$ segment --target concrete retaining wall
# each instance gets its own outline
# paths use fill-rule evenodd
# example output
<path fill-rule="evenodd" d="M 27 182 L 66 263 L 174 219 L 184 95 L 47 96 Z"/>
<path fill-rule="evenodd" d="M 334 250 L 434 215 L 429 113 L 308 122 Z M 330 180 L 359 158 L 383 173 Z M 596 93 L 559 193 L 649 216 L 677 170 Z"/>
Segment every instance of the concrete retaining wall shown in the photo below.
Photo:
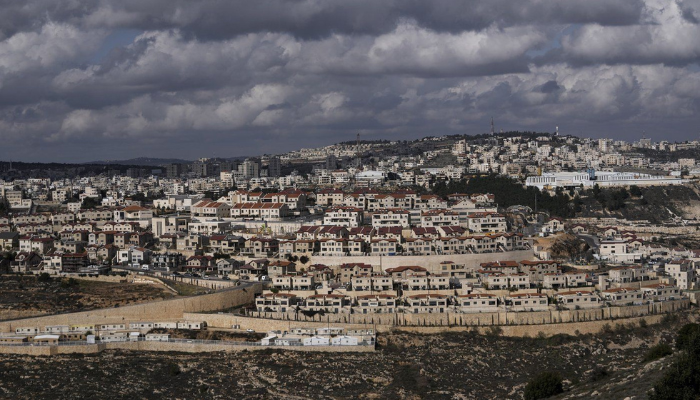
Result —
<path fill-rule="evenodd" d="M 601 326 L 615 319 L 643 317 L 681 310 L 689 307 L 689 300 L 679 300 L 638 306 L 599 308 L 601 309 L 526 312 L 462 313 L 410 314 L 327 314 L 323 316 L 306 317 L 302 314 L 294 315 L 267 313 L 270 318 L 243 317 L 230 314 L 215 314 L 185 313 L 185 319 L 206 321 L 210 327 L 229 328 L 238 324 L 242 330 L 249 329 L 262 332 L 273 330 L 287 330 L 291 327 L 325 327 L 329 325 L 341 325 L 351 329 L 371 326 L 382 332 L 401 327 L 435 327 L 439 330 L 448 330 L 452 327 L 476 327 L 526 325 L 550 325 L 597 321 L 602 321 Z"/>
<path fill-rule="evenodd" d="M 49 356 L 55 354 L 55 346 L 8 346 L 0 345 L 0 353 L 5 354 L 16 354 L 20 355 L 41 356 Z"/>
<path fill-rule="evenodd" d="M 262 284 L 255 284 L 244 288 L 238 288 L 211 294 L 166 300 L 114 308 L 101 309 L 83 312 L 55 315 L 0 322 L 0 332 L 14 332 L 16 327 L 43 327 L 49 325 L 96 324 L 138 321 L 155 321 L 183 319 L 184 313 L 220 310 L 233 307 L 252 302 L 256 294 L 262 292 Z"/>
<path fill-rule="evenodd" d="M 334 257 L 312 256 L 308 265 L 317 264 L 321 264 L 329 266 L 336 266 L 348 263 L 360 263 L 369 264 L 373 266 L 377 272 L 401 266 L 420 266 L 425 268 L 432 273 L 437 273 L 441 272 L 440 263 L 444 261 L 451 261 L 457 264 L 462 264 L 471 269 L 477 270 L 481 263 L 497 261 L 519 261 L 532 259 L 534 254 L 532 249 L 498 253 L 476 254 L 439 255 L 425 256 L 340 256 Z"/>

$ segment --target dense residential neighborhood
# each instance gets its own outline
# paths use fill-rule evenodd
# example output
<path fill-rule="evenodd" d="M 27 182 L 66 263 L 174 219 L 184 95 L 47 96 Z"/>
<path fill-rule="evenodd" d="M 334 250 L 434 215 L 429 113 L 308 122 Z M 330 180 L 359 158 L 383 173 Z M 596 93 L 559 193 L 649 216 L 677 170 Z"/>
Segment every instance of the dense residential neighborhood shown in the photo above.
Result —
<path fill-rule="evenodd" d="M 487 1 L 343 0 L 0 0 L 0 399 L 274 399 L 677 400 L 700 398 L 700 0 Z"/>
<path fill-rule="evenodd" d="M 601 307 L 611 304 L 633 304 L 679 298 L 697 287 L 699 250 L 664 245 L 663 237 L 653 233 L 648 222 L 608 225 L 613 220 L 563 216 L 544 207 L 498 205 L 494 193 L 430 193 L 435 187 L 449 187 L 496 173 L 524 187 L 535 186 L 541 191 L 561 195 L 563 189 L 574 204 L 595 183 L 595 188 L 685 185 L 697 172 L 694 159 L 680 158 L 675 162 L 658 162 L 641 155 L 649 149 L 671 153 L 696 149 L 699 143 L 653 143 L 646 138 L 634 143 L 604 139 L 592 140 L 569 135 L 493 135 L 479 139 L 427 138 L 416 141 L 414 146 L 433 149 L 416 155 L 396 155 L 397 142 L 355 142 L 241 160 L 203 159 L 187 165 L 165 165 L 160 168 L 128 168 L 124 174 L 111 170 L 91 176 L 49 177 L 23 177 L 20 171 L 5 169 L 0 193 L 4 211 L 0 219 L 0 245 L 5 252 L 3 272 L 61 275 L 72 274 L 106 274 L 112 269 L 131 268 L 176 276 L 266 282 L 274 292 L 256 308 L 258 312 L 285 312 L 323 308 L 318 296 L 340 296 L 331 312 L 468 312 L 475 310 L 463 296 L 491 296 L 489 306 L 506 309 L 540 309 L 544 307 Z M 376 294 L 391 302 L 375 309 L 360 306 L 360 297 Z M 562 258 L 563 237 L 576 241 L 580 250 Z M 517 296 L 549 292 L 544 301 L 522 303 Z M 640 295 L 614 296 L 608 291 L 633 287 Z M 617 167 L 645 167 L 651 173 L 614 172 Z M 670 295 L 652 295 L 651 286 L 669 288 Z M 294 166 L 312 166 L 301 174 Z M 562 299 L 559 289 L 572 292 Z"/>
<path fill-rule="evenodd" d="M 276 348 L 310 351 L 357 352 L 374 351 L 380 333 L 398 327 L 499 329 L 503 326 L 552 326 L 566 332 L 568 324 L 657 317 L 689 310 L 700 291 L 700 228 L 693 206 L 684 208 L 668 202 L 666 191 L 674 190 L 697 207 L 700 199 L 694 192 L 700 172 L 693 158 L 659 157 L 700 150 L 700 143 L 653 143 L 645 139 L 632 143 L 543 134 L 507 134 L 470 138 L 455 137 L 425 138 L 411 143 L 418 151 L 397 151 L 408 144 L 396 142 L 358 142 L 243 159 L 201 159 L 192 163 L 121 169 L 106 167 L 93 172 L 17 170 L 7 165 L 0 175 L 0 273 L 9 277 L 33 276 L 46 282 L 56 279 L 65 287 L 85 278 L 161 286 L 175 293 L 178 284 L 201 289 L 207 293 L 178 313 L 131 321 L 128 313 L 102 319 L 93 313 L 59 324 L 19 321 L 0 326 L 0 346 L 5 352 L 84 347 L 86 352 L 120 349 L 207 351 Z M 206 308 L 207 296 L 216 296 L 214 314 L 186 312 L 188 307 Z M 187 339 L 194 336 L 220 339 Z"/>

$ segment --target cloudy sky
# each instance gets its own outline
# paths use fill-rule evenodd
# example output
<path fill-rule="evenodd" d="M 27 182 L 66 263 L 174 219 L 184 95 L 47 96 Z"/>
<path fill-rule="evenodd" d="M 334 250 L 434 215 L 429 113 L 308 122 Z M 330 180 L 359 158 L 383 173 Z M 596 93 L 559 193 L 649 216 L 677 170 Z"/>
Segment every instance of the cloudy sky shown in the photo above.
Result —
<path fill-rule="evenodd" d="M 552 131 L 592 137 L 606 136 L 634 140 L 645 134 L 657 140 L 683 140 L 700 138 L 700 0 L 597 0 L 575 1 L 545 0 L 253 0 L 0 0 L 0 159 L 71 162 L 151 156 L 193 159 L 205 156 L 227 157 L 281 152 L 353 139 L 358 131 L 367 139 L 411 139 L 429 135 L 486 133 L 492 116 L 498 129 Z"/>

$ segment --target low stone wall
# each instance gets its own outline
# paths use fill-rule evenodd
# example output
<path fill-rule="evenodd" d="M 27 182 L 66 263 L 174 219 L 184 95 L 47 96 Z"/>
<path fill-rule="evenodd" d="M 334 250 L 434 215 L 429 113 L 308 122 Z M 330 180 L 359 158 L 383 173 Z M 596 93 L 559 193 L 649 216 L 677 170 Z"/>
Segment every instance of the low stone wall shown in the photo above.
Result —
<path fill-rule="evenodd" d="M 262 284 L 255 284 L 250 286 L 233 289 L 206 295 L 179 298 L 114 308 L 101 309 L 89 311 L 37 317 L 0 322 L 0 332 L 13 332 L 18 327 L 43 327 L 49 325 L 98 324 L 139 321 L 174 320 L 183 319 L 184 313 L 220 310 L 253 302 L 255 295 L 262 292 Z"/>
<path fill-rule="evenodd" d="M 118 342 L 64 346 L 14 346 L 0 345 L 0 354 L 15 354 L 37 356 L 48 356 L 64 354 L 93 354 L 109 349 L 116 349 L 136 351 L 171 352 L 195 353 L 223 351 L 227 352 L 250 351 L 273 349 L 279 349 L 308 352 L 375 352 L 374 346 L 273 346 L 235 345 L 203 343 L 180 343 L 149 341 L 140 341 L 138 342 Z"/>
<path fill-rule="evenodd" d="M 206 321 L 209 326 L 215 328 L 224 328 L 229 329 L 236 325 L 240 326 L 240 330 L 252 329 L 258 332 L 267 332 L 273 330 L 289 331 L 289 327 L 306 327 L 317 328 L 328 327 L 329 323 L 326 321 L 310 321 L 293 321 L 274 319 L 255 318 L 238 316 L 231 314 L 213 314 L 191 313 L 184 313 L 184 319 L 194 318 L 197 320 Z M 352 329 L 368 328 L 368 326 L 363 324 L 342 323 L 343 328 Z M 379 325 L 375 328 L 380 332 L 385 332 L 391 329 L 393 325 Z M 337 326 L 337 323 L 331 321 L 330 325 Z"/>
<path fill-rule="evenodd" d="M 397 327 L 437 327 L 441 329 L 448 329 L 452 327 L 466 327 L 540 325 L 563 324 L 594 321 L 604 321 L 609 322 L 614 319 L 642 317 L 662 314 L 689 308 L 689 299 L 635 306 L 625 306 L 575 310 L 556 310 L 525 312 L 461 313 L 411 314 L 402 313 L 394 314 L 329 314 L 307 317 L 300 313 L 294 314 L 264 313 L 268 318 L 245 317 L 228 314 L 215 314 L 185 313 L 185 319 L 206 321 L 210 327 L 228 328 L 237 325 L 243 330 L 248 329 L 264 332 L 272 330 L 287 330 L 291 327 L 322 327 L 340 324 L 351 329 L 372 326 L 380 332 L 385 332 Z"/>
<path fill-rule="evenodd" d="M 271 349 L 269 348 L 300 351 L 327 352 L 371 352 L 375 350 L 373 346 L 249 346 L 239 345 L 183 343 L 159 342 L 137 342 L 137 350 L 148 351 L 184 352 L 193 353 L 222 351 L 233 352 L 245 350 L 249 351 Z"/>
<path fill-rule="evenodd" d="M 51 348 L 51 355 L 64 354 L 84 354 L 97 353 L 102 351 L 109 347 L 105 344 L 99 343 L 101 344 L 72 345 L 74 346 L 47 346 Z"/>
<path fill-rule="evenodd" d="M 55 346 L 12 346 L 0 345 L 0 354 L 15 354 L 19 355 L 40 356 L 49 356 L 55 354 Z"/>
<path fill-rule="evenodd" d="M 500 326 L 500 334 L 509 337 L 535 337 L 541 335 L 548 337 L 559 334 L 575 335 L 582 334 L 595 334 L 600 333 L 607 324 L 613 328 L 619 323 L 640 325 L 639 324 L 642 319 L 649 325 L 660 323 L 663 319 L 664 315 L 649 315 L 651 316 L 626 318 L 610 320 L 564 323 L 548 324 Z M 395 331 L 410 332 L 428 334 L 446 332 L 457 332 L 475 329 L 482 334 L 488 334 L 492 328 L 484 326 L 478 327 L 425 327 L 407 326 L 394 329 Z"/>
<path fill-rule="evenodd" d="M 129 273 L 126 277 L 118 276 L 103 275 L 93 276 L 84 276 L 74 275 L 66 276 L 66 278 L 73 278 L 81 280 L 92 281 L 105 282 L 114 283 L 131 282 L 135 276 Z"/>

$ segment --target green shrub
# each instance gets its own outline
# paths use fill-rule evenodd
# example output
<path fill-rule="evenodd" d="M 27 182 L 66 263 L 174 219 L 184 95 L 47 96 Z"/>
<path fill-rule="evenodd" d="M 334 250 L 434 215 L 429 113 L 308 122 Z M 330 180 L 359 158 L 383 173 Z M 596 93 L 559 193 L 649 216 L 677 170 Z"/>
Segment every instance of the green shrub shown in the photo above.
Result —
<path fill-rule="evenodd" d="M 676 340 L 676 348 L 679 350 L 683 350 L 687 348 L 693 336 L 700 335 L 700 324 L 694 323 L 690 323 L 683 326 L 679 331 Z"/>
<path fill-rule="evenodd" d="M 700 398 L 700 334 L 689 334 L 687 343 L 683 343 L 683 350 L 674 363 L 665 369 L 665 373 L 663 377 L 657 381 L 649 395 L 649 400 L 661 400 L 696 399 Z"/>
<path fill-rule="evenodd" d="M 547 341 L 548 345 L 556 346 L 565 344 L 575 340 L 576 338 L 573 336 L 566 334 L 557 334 L 550 337 L 549 337 Z"/>
<path fill-rule="evenodd" d="M 673 313 L 667 313 L 662 317 L 661 324 L 664 325 L 670 325 L 675 323 L 678 322 L 679 318 L 677 314 Z"/>
<path fill-rule="evenodd" d="M 603 379 L 609 375 L 609 373 L 605 367 L 601 366 L 596 366 L 591 373 L 590 377 L 589 378 L 591 382 L 595 382 L 600 380 Z"/>
<path fill-rule="evenodd" d="M 673 349 L 669 344 L 663 343 L 659 343 L 649 349 L 645 355 L 644 360 L 646 362 L 653 361 L 664 357 L 673 353 Z"/>
<path fill-rule="evenodd" d="M 168 367 L 169 374 L 172 376 L 176 376 L 180 374 L 181 373 L 181 369 L 178 363 L 170 363 Z"/>
<path fill-rule="evenodd" d="M 45 273 L 41 273 L 37 278 L 38 282 L 50 282 L 52 279 L 49 273 L 43 272 Z"/>
<path fill-rule="evenodd" d="M 503 334 L 503 329 L 499 326 L 494 325 L 489 327 L 486 334 L 493 337 L 500 336 Z"/>
<path fill-rule="evenodd" d="M 66 288 L 73 287 L 79 285 L 79 281 L 74 278 L 67 278 L 69 279 L 64 279 L 61 283 L 61 287 Z"/>
<path fill-rule="evenodd" d="M 548 372 L 543 372 L 532 379 L 526 386 L 524 392 L 524 400 L 534 400 L 546 398 L 563 392 L 562 378 L 558 373 Z"/>

